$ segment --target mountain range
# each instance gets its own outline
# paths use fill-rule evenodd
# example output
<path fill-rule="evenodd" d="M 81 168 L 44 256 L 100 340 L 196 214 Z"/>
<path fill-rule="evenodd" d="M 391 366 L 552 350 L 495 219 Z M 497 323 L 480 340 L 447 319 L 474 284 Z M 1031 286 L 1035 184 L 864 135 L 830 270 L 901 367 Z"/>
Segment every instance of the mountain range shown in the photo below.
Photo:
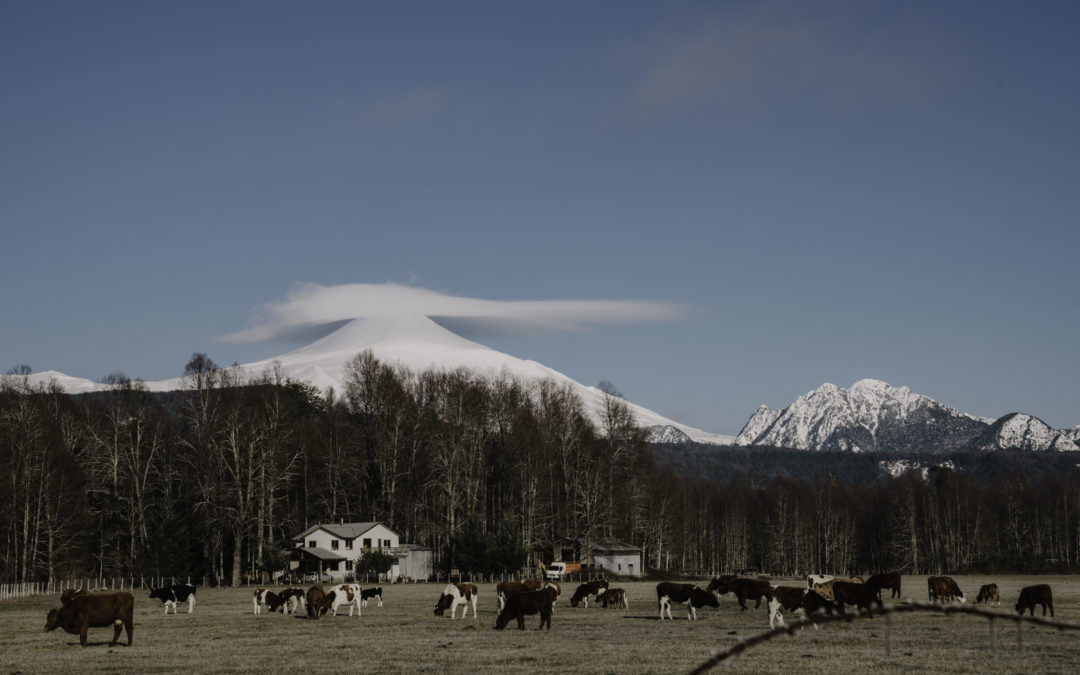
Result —
<path fill-rule="evenodd" d="M 880 380 L 864 379 L 846 389 L 827 383 L 800 397 L 783 409 L 775 410 L 763 405 L 754 413 L 737 436 L 734 443 L 745 446 L 769 446 L 799 449 L 862 452 L 896 452 L 919 451 L 934 453 L 971 450 L 984 451 L 1015 449 L 1042 451 L 1080 451 L 1080 427 L 1067 430 L 1055 430 L 1038 418 L 1022 413 L 1011 413 L 996 420 L 973 417 L 904 387 L 894 387 Z"/>
<path fill-rule="evenodd" d="M 644 407 L 628 402 L 638 424 L 648 429 L 650 442 L 674 445 L 693 442 L 715 445 L 764 446 L 798 449 L 861 452 L 924 451 L 934 453 L 962 450 L 991 451 L 1001 449 L 1080 451 L 1080 427 L 1056 431 L 1034 416 L 1014 412 L 996 420 L 973 417 L 904 387 L 894 387 L 878 380 L 864 379 L 847 389 L 826 383 L 777 411 L 763 405 L 754 412 L 737 436 L 707 432 L 670 419 Z M 368 348 L 383 362 L 404 366 L 413 371 L 465 368 L 479 373 L 506 374 L 528 381 L 550 379 L 575 391 L 594 420 L 599 420 L 606 396 L 600 389 L 582 384 L 540 363 L 511 356 L 464 338 L 424 315 L 394 315 L 352 319 L 310 344 L 277 357 L 240 365 L 241 370 L 256 376 L 278 362 L 292 378 L 308 382 L 323 391 L 330 387 L 343 392 L 347 361 Z M 49 370 L 29 376 L 34 383 L 54 380 L 71 394 L 104 390 L 107 385 Z M 171 391 L 184 387 L 180 378 L 145 383 L 151 391 Z"/>

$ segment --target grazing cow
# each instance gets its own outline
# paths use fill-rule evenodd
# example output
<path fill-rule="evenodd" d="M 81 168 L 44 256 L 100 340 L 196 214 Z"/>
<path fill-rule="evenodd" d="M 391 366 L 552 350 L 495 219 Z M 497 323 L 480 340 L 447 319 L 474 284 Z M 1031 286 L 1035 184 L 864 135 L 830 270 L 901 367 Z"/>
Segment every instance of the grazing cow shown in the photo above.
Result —
<path fill-rule="evenodd" d="M 284 606 L 284 601 L 279 595 L 265 588 L 260 587 L 253 592 L 253 614 L 260 614 L 262 605 L 266 605 L 269 611 L 272 612 Z"/>
<path fill-rule="evenodd" d="M 771 584 L 766 580 L 737 577 L 726 581 L 722 580 L 714 586 L 711 582 L 709 587 L 718 596 L 730 592 L 735 595 L 742 610 L 748 609 L 745 602 L 749 599 L 756 600 L 755 609 L 760 607 L 762 599 L 771 596 Z"/>
<path fill-rule="evenodd" d="M 1031 616 L 1034 616 L 1034 609 L 1036 604 L 1042 605 L 1042 616 L 1046 616 L 1047 608 L 1049 607 L 1051 618 L 1054 614 L 1052 593 L 1051 586 L 1044 584 L 1030 586 L 1025 587 L 1021 590 L 1015 610 L 1018 614 L 1023 615 L 1025 610 L 1030 610 Z"/>
<path fill-rule="evenodd" d="M 349 605 L 349 616 L 353 616 L 354 607 L 358 616 L 362 616 L 361 609 L 361 596 L 362 590 L 359 585 L 340 584 L 330 588 L 326 593 L 322 601 L 322 613 L 328 612 L 335 617 L 339 607 L 345 605 Z"/>
<path fill-rule="evenodd" d="M 99 627 L 114 626 L 114 636 L 108 646 L 115 646 L 118 642 L 122 628 L 127 630 L 128 646 L 132 645 L 133 629 L 134 598 L 132 594 L 125 592 L 102 594 L 86 594 L 73 598 L 59 609 L 50 610 L 47 616 L 45 631 L 51 631 L 59 627 L 68 633 L 79 634 L 81 647 L 87 646 L 87 632 L 89 627 Z"/>
<path fill-rule="evenodd" d="M 308 589 L 306 594 L 307 610 L 308 618 L 318 620 L 324 611 L 323 602 L 325 595 L 325 591 L 321 585 L 314 585 Z"/>
<path fill-rule="evenodd" d="M 777 620 L 781 626 L 785 625 L 782 614 L 783 611 L 796 611 L 802 607 L 804 594 L 808 593 L 806 589 L 783 586 L 772 586 L 771 591 L 771 596 L 768 602 L 769 621 L 770 629 L 774 628 Z"/>
<path fill-rule="evenodd" d="M 987 604 L 995 603 L 1000 605 L 1000 596 L 998 588 L 996 584 L 992 583 L 990 584 L 986 584 L 981 586 L 977 596 L 976 603 L 981 604 L 985 602 Z"/>
<path fill-rule="evenodd" d="M 511 595 L 519 593 L 538 589 L 528 587 L 523 582 L 509 581 L 505 581 L 497 584 L 496 590 L 498 605 L 498 611 L 502 611 L 505 607 L 506 599 Z"/>
<path fill-rule="evenodd" d="M 866 585 L 875 588 L 880 601 L 882 589 L 889 588 L 891 591 L 890 599 L 900 597 L 901 593 L 901 575 L 897 572 L 889 572 L 872 575 L 866 582 Z"/>
<path fill-rule="evenodd" d="M 161 600 L 165 607 L 165 614 L 168 615 L 170 606 L 175 614 L 177 613 L 177 602 L 187 601 L 189 605 L 188 610 L 188 614 L 192 613 L 195 602 L 196 591 L 195 587 L 187 584 L 178 584 L 150 590 L 150 599 L 157 598 Z"/>
<path fill-rule="evenodd" d="M 928 588 L 928 595 L 931 602 L 939 602 L 943 603 L 957 599 L 962 603 L 966 603 L 966 598 L 956 583 L 951 577 L 945 576 L 931 576 L 927 578 Z"/>
<path fill-rule="evenodd" d="M 833 587 L 834 601 L 843 615 L 845 604 L 855 605 L 858 611 L 866 609 L 868 616 L 872 619 L 872 609 L 874 605 L 880 606 L 879 595 L 879 589 L 875 586 L 839 580 L 833 580 Z"/>
<path fill-rule="evenodd" d="M 803 609 L 807 616 L 812 620 L 814 616 L 827 615 L 834 615 L 840 613 L 837 605 L 833 602 L 817 593 L 816 591 L 811 590 L 806 592 L 803 599 Z M 814 623 L 815 629 L 821 629 L 818 624 Z"/>
<path fill-rule="evenodd" d="M 628 609 L 628 604 L 624 590 L 619 588 L 605 590 L 601 598 L 603 608 L 619 608 Z"/>
<path fill-rule="evenodd" d="M 609 582 L 605 579 L 600 579 L 583 583 L 578 586 L 571 598 L 570 603 L 572 607 L 577 607 L 579 602 L 583 601 L 586 609 L 588 606 L 588 599 L 590 595 L 598 597 L 609 587 Z"/>
<path fill-rule="evenodd" d="M 383 607 L 382 592 L 381 587 L 374 587 L 361 590 L 361 602 L 362 606 L 366 607 L 369 600 L 372 599 L 376 599 L 379 607 Z"/>
<path fill-rule="evenodd" d="M 658 606 L 661 620 L 663 620 L 665 609 L 669 619 L 673 619 L 670 606 L 672 602 L 686 603 L 687 608 L 688 620 L 697 620 L 696 609 L 705 606 L 719 607 L 719 602 L 715 593 L 703 590 L 695 585 L 670 582 L 662 582 L 657 585 Z"/>
<path fill-rule="evenodd" d="M 451 619 L 455 618 L 456 606 L 463 605 L 463 620 L 468 612 L 468 604 L 471 603 L 475 620 L 478 595 L 478 590 L 475 584 L 469 583 L 451 583 L 445 587 L 434 610 L 435 616 L 442 616 L 447 608 L 451 610 Z"/>
<path fill-rule="evenodd" d="M 506 603 L 496 620 L 495 629 L 500 630 L 504 629 L 511 619 L 516 619 L 519 630 L 524 630 L 524 616 L 540 613 L 540 623 L 538 630 L 546 627 L 550 631 L 554 599 L 556 595 L 555 590 L 550 588 L 544 588 L 539 590 L 524 591 L 510 595 L 506 598 Z"/>
<path fill-rule="evenodd" d="M 306 606 L 305 598 L 305 594 L 303 590 L 299 588 L 287 588 L 278 595 L 284 601 L 284 613 L 289 614 L 295 614 L 298 609 Z"/>
<path fill-rule="evenodd" d="M 81 588 L 77 589 L 70 588 L 63 591 L 60 597 L 62 604 L 67 604 L 76 597 L 80 597 L 86 595 L 87 591 Z"/>

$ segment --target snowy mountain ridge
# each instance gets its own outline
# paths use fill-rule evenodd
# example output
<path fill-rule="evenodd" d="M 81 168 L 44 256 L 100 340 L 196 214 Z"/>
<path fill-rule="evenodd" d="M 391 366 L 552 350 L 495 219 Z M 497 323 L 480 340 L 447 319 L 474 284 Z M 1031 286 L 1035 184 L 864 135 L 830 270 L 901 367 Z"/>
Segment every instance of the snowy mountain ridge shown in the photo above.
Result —
<path fill-rule="evenodd" d="M 1014 412 L 995 421 L 968 415 L 904 387 L 893 387 L 879 380 L 863 379 L 846 390 L 829 382 L 798 398 L 783 410 L 773 410 L 763 405 L 751 417 L 736 438 L 736 444 L 746 446 L 763 445 L 811 450 L 870 451 L 908 451 L 945 452 L 955 450 L 990 450 L 1009 449 L 1077 451 L 1080 447 L 1067 431 L 1055 431 L 1036 417 Z"/>
<path fill-rule="evenodd" d="M 431 369 L 448 370 L 463 368 L 483 374 L 508 374 L 526 381 L 550 379 L 561 385 L 568 385 L 581 399 L 594 421 L 598 420 L 607 395 L 595 387 L 586 386 L 559 372 L 534 361 L 520 359 L 466 339 L 422 315 L 388 315 L 353 319 L 315 342 L 277 357 L 240 365 L 240 369 L 251 376 L 258 376 L 278 362 L 290 377 L 310 383 L 321 391 L 331 387 L 340 394 L 344 389 L 346 363 L 362 351 L 370 349 L 379 360 L 392 365 L 401 365 L 415 372 Z M 641 406 L 628 402 L 638 425 L 649 428 L 652 436 L 714 444 L 730 444 L 735 440 L 732 436 L 707 432 L 679 423 Z M 32 383 L 55 382 L 69 393 L 74 394 L 105 390 L 107 385 L 53 371 L 30 374 Z M 184 388 L 181 377 L 144 383 L 152 391 L 170 391 Z"/>

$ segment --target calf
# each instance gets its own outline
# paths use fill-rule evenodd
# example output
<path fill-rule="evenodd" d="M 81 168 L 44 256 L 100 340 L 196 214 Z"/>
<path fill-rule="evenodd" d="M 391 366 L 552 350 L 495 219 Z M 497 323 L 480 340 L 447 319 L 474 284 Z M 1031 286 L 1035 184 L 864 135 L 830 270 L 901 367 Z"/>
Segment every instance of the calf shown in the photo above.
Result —
<path fill-rule="evenodd" d="M 323 601 L 325 597 L 325 591 L 321 585 L 314 585 L 308 589 L 306 594 L 307 612 L 309 619 L 319 619 L 324 610 L 323 605 Z"/>
<path fill-rule="evenodd" d="M 622 608 L 627 609 L 628 607 L 624 590 L 620 588 L 606 590 L 601 597 L 602 606 L 605 608 Z"/>
<path fill-rule="evenodd" d="M 888 588 L 891 592 L 890 599 L 900 597 L 901 593 L 901 575 L 897 572 L 889 572 L 872 575 L 866 582 L 866 586 L 874 587 L 880 601 L 882 589 Z"/>
<path fill-rule="evenodd" d="M 378 606 L 383 607 L 382 592 L 381 587 L 375 587 L 361 590 L 361 602 L 362 606 L 366 607 L 369 600 L 373 599 L 377 600 Z"/>
<path fill-rule="evenodd" d="M 737 577 L 728 581 L 719 583 L 714 587 L 711 583 L 710 586 L 717 595 L 722 595 L 729 592 L 733 593 L 736 597 L 742 610 L 747 611 L 746 600 L 751 599 L 756 600 L 755 609 L 760 607 L 762 599 L 771 596 L 771 585 L 767 580 Z"/>
<path fill-rule="evenodd" d="M 590 595 L 598 597 L 608 588 L 609 582 L 605 579 L 600 579 L 583 583 L 578 586 L 570 600 L 571 607 L 577 607 L 580 602 L 584 601 L 585 608 L 588 608 L 588 599 Z"/>
<path fill-rule="evenodd" d="M 998 588 L 996 584 L 992 583 L 981 586 L 977 596 L 976 603 L 981 604 L 985 602 L 987 604 L 995 603 L 1000 605 L 1000 596 Z"/>
<path fill-rule="evenodd" d="M 258 588 L 253 594 L 253 614 L 260 614 L 261 606 L 265 604 L 269 612 L 282 611 L 283 614 L 286 600 L 283 596 L 264 588 Z"/>
<path fill-rule="evenodd" d="M 514 594 L 507 597 L 505 606 L 497 617 L 495 629 L 500 630 L 504 629 L 511 619 L 516 619 L 519 630 L 524 630 L 524 619 L 526 615 L 540 614 L 540 624 L 538 630 L 546 627 L 550 632 L 552 609 L 556 593 L 554 589 L 545 588 L 540 590 L 526 591 Z"/>
<path fill-rule="evenodd" d="M 442 616 L 447 608 L 451 610 L 451 619 L 455 618 L 456 606 L 463 605 L 463 613 L 462 618 L 464 619 L 468 610 L 468 605 L 471 601 L 474 619 L 477 617 L 476 611 L 478 592 L 476 585 L 471 583 L 452 583 L 445 587 L 434 610 L 435 616 Z"/>
<path fill-rule="evenodd" d="M 175 614 L 177 613 L 177 602 L 187 601 L 189 605 L 188 610 L 188 614 L 192 613 L 195 602 L 196 588 L 187 584 L 177 584 L 151 590 L 149 597 L 152 599 L 157 598 L 161 600 L 165 608 L 165 614 L 168 615 L 170 606 Z"/>
<path fill-rule="evenodd" d="M 715 593 L 703 590 L 694 585 L 669 582 L 662 582 L 657 585 L 658 606 L 661 620 L 663 620 L 665 609 L 669 619 L 673 619 L 670 606 L 672 602 L 686 603 L 687 607 L 688 620 L 697 620 L 696 609 L 705 606 L 719 607 L 719 602 Z"/>
<path fill-rule="evenodd" d="M 303 590 L 299 588 L 287 588 L 278 595 L 284 603 L 284 613 L 289 614 L 295 614 L 296 610 L 306 605 L 305 598 L 305 594 Z"/>
<path fill-rule="evenodd" d="M 1045 616 L 1049 606 L 1051 618 L 1054 614 L 1052 593 L 1051 586 L 1044 584 L 1025 587 L 1021 590 L 1015 609 L 1018 614 L 1023 615 L 1026 610 L 1030 610 L 1031 616 L 1034 616 L 1034 608 L 1036 604 L 1042 605 L 1042 615 Z"/>
<path fill-rule="evenodd" d="M 114 626 L 114 637 L 108 646 L 115 646 L 118 642 L 122 627 L 127 630 L 128 646 L 132 645 L 133 629 L 133 614 L 134 598 L 132 594 L 125 592 L 85 595 L 75 597 L 58 609 L 53 609 L 48 613 L 45 631 L 51 631 L 59 627 L 71 634 L 79 633 L 81 646 L 87 646 L 87 632 L 89 627 L 99 627 Z"/>
<path fill-rule="evenodd" d="M 352 616 L 355 607 L 358 616 L 362 616 L 361 609 L 361 587 L 357 585 L 344 584 L 340 584 L 330 588 L 326 593 L 322 601 L 323 608 L 322 613 L 328 612 L 335 617 L 339 606 L 345 605 L 349 605 L 349 616 Z"/>

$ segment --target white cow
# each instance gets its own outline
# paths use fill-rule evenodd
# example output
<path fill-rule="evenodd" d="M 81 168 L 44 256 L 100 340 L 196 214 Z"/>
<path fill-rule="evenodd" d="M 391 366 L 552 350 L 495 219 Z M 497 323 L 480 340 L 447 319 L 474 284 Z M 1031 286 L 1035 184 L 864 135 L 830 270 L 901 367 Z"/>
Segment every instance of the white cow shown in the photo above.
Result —
<path fill-rule="evenodd" d="M 434 610 L 435 616 L 442 616 L 446 608 L 451 610 L 451 618 L 455 618 L 456 606 L 463 605 L 463 620 L 468 612 L 468 605 L 471 601 L 474 619 L 477 617 L 478 590 L 475 584 L 469 583 L 452 583 L 445 587 Z"/>
<path fill-rule="evenodd" d="M 360 586 L 355 584 L 341 584 L 332 587 L 328 590 L 323 601 L 325 610 L 336 616 L 337 608 L 345 604 L 349 604 L 349 616 L 352 616 L 354 607 L 358 616 L 361 616 L 361 594 L 362 590 Z"/>

